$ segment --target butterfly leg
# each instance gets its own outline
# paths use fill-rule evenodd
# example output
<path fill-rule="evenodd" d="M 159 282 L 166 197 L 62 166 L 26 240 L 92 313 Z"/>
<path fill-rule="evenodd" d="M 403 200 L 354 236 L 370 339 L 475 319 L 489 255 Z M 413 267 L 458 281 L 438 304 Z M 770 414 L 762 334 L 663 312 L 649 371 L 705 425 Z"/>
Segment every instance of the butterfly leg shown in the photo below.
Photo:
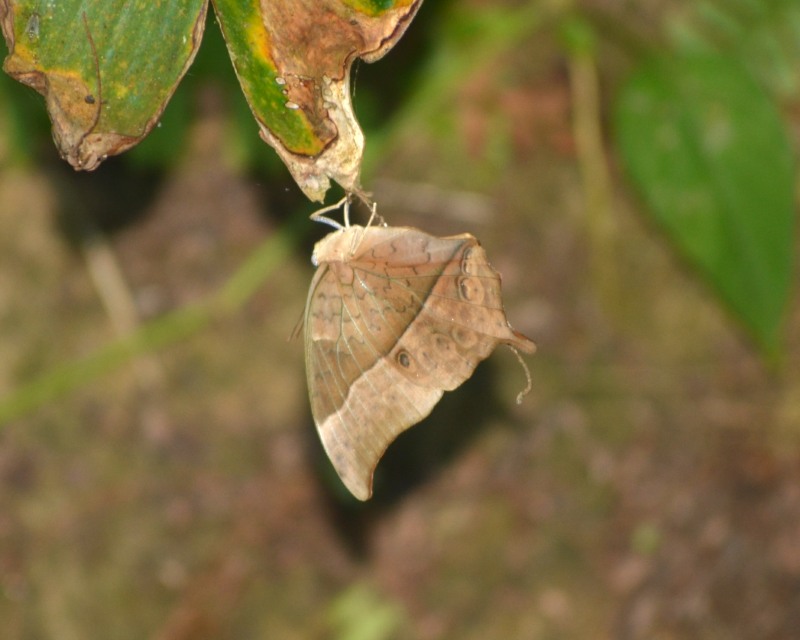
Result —
<path fill-rule="evenodd" d="M 310 219 L 317 222 L 321 222 L 334 228 L 340 230 L 350 226 L 349 221 L 349 211 L 350 195 L 348 194 L 336 203 L 318 210 L 310 215 Z M 344 212 L 344 225 L 325 215 L 326 213 L 343 208 Z"/>

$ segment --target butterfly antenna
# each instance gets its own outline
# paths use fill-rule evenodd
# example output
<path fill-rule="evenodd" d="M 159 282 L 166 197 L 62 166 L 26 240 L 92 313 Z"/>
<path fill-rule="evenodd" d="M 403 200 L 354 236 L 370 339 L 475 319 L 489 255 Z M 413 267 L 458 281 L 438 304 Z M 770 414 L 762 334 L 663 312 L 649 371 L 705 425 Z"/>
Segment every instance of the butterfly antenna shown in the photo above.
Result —
<path fill-rule="evenodd" d="M 525 373 L 527 383 L 525 388 L 517 394 L 516 402 L 518 405 L 522 403 L 523 398 L 532 390 L 532 378 L 528 367 L 524 360 L 517 349 L 510 345 L 507 345 L 515 355 L 523 369 Z"/>

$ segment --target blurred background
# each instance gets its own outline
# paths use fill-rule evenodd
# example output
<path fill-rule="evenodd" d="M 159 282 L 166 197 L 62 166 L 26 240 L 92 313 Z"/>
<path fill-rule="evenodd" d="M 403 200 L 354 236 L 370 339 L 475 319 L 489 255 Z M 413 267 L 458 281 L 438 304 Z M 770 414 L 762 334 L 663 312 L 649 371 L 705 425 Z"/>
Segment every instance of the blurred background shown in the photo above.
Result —
<path fill-rule="evenodd" d="M 796 155 L 800 122 L 800 8 L 792 0 L 716 0 L 544 1 L 427 0 L 404 37 L 382 61 L 354 67 L 355 104 L 368 141 L 363 180 L 389 224 L 416 226 L 440 235 L 476 234 L 502 278 L 511 325 L 536 341 L 532 394 L 515 404 L 526 377 L 512 353 L 500 348 L 470 379 L 392 446 L 377 470 L 374 498 L 359 504 L 341 487 L 317 440 L 306 395 L 302 340 L 289 339 L 302 314 L 312 273 L 310 249 L 328 230 L 307 220 L 313 210 L 270 148 L 259 140 L 212 16 L 196 61 L 152 134 L 138 147 L 89 174 L 75 173 L 56 155 L 41 97 L 2 75 L 0 98 L 0 638 L 330 638 L 352 640 L 463 638 L 796 638 L 800 617 L 800 313 L 794 270 L 774 350 L 765 349 L 664 233 L 636 179 L 636 159 L 621 141 L 625 85 L 647 59 L 701 50 L 740 62 L 785 126 L 785 145 Z"/>

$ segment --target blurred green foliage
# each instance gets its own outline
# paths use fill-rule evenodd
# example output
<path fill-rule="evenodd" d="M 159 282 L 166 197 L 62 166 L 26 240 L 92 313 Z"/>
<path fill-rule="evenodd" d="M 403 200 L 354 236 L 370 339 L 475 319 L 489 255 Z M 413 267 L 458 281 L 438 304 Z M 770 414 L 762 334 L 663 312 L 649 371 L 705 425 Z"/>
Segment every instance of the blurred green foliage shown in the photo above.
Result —
<path fill-rule="evenodd" d="M 800 6 L 793 0 L 704 0 L 685 4 L 685 8 L 665 24 L 666 37 L 672 50 L 686 54 L 716 54 L 739 61 L 763 86 L 778 101 L 796 100 L 800 95 L 800 70 L 797 65 L 800 58 Z"/>
<path fill-rule="evenodd" d="M 781 344 L 781 326 L 791 290 L 795 241 L 795 163 L 788 130 L 780 114 L 780 103 L 800 96 L 800 4 L 789 0 L 722 0 L 692 3 L 665 26 L 667 44 L 647 49 L 616 99 L 616 141 L 627 170 L 648 207 L 644 210 L 664 228 L 675 246 L 701 274 L 769 357 L 778 358 Z"/>
<path fill-rule="evenodd" d="M 342 593 L 329 605 L 328 614 L 329 624 L 333 632 L 332 637 L 338 640 L 386 640 L 396 636 L 397 630 L 403 619 L 403 613 L 397 604 L 384 598 L 370 585 L 357 583 Z"/>
<path fill-rule="evenodd" d="M 791 288 L 794 241 L 794 174 L 792 153 L 785 128 L 774 103 L 744 68 L 731 58 L 708 54 L 704 55 L 660 57 L 640 66 L 623 88 L 617 103 L 617 144 L 632 179 L 643 195 L 650 213 L 667 232 L 677 248 L 700 271 L 767 352 L 774 355 L 779 345 L 779 326 Z"/>

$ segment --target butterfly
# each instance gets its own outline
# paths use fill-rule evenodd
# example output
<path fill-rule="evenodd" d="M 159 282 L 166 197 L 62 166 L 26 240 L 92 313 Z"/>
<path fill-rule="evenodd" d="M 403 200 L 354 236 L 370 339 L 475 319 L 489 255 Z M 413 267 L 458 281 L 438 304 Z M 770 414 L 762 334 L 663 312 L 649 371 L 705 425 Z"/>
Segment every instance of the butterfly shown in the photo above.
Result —
<path fill-rule="evenodd" d="M 373 473 L 385 450 L 399 434 L 426 417 L 445 392 L 455 389 L 471 376 L 479 362 L 487 358 L 499 343 L 526 353 L 534 353 L 535 343 L 509 326 L 502 304 L 500 276 L 487 261 L 486 254 L 476 238 L 468 233 L 440 238 L 411 227 L 349 225 L 346 207 L 344 227 L 317 214 L 312 216 L 340 227 L 316 243 L 311 261 L 318 266 L 310 286 L 304 316 L 304 337 L 307 380 L 312 413 L 321 441 L 340 479 L 355 497 L 363 501 L 371 497 Z"/>

